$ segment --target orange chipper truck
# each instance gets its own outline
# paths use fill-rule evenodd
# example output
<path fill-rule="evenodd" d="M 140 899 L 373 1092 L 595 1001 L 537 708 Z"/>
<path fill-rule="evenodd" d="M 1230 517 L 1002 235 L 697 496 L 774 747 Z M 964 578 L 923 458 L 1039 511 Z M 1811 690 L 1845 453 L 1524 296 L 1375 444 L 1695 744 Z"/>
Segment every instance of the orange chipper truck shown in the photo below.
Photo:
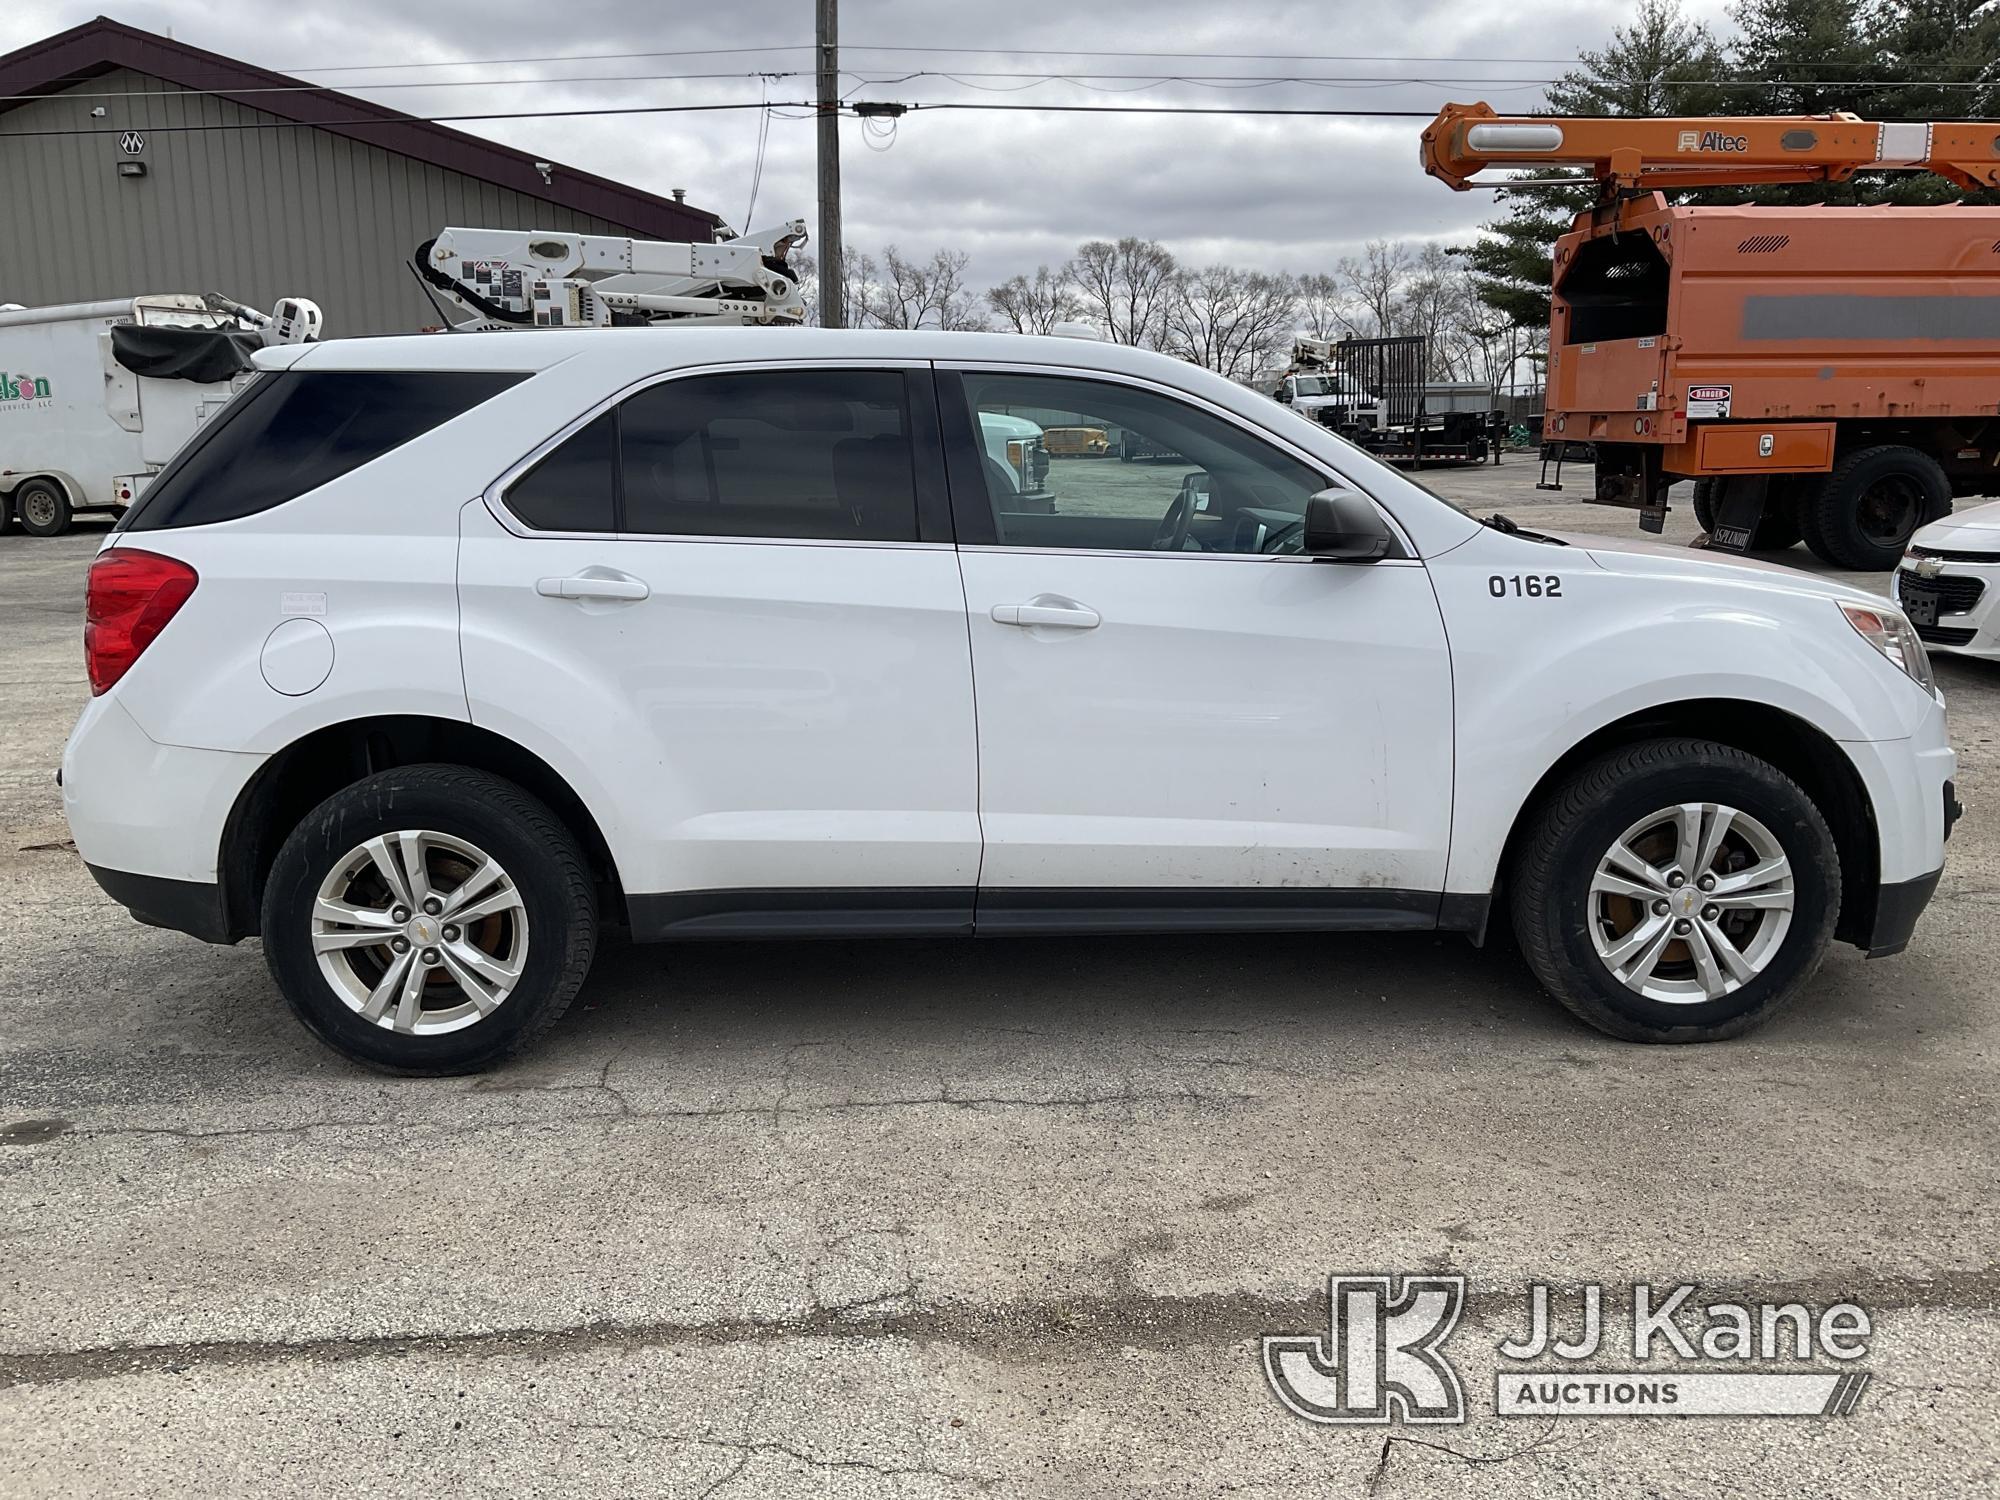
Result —
<path fill-rule="evenodd" d="M 1841 180 L 1862 169 L 1929 170 L 1967 189 L 2000 185 L 2000 122 L 1867 123 L 1851 115 L 1664 119 L 1500 117 L 1484 104 L 1448 105 L 1423 135 L 1425 170 L 1462 191 L 1482 169 L 1583 165 L 1601 182 L 1600 199 L 1555 246 L 1543 440 L 1594 445 L 1597 502 L 1638 507 L 1645 530 L 1661 530 L 1670 483 L 1695 479 L 1694 507 L 1714 546 L 1738 551 L 1789 546 L 1802 538 L 1824 560 L 1853 569 L 1893 568 L 1915 528 L 1950 511 L 1954 495 L 2000 493 L 2000 207 L 1675 207 L 1658 189 Z"/>

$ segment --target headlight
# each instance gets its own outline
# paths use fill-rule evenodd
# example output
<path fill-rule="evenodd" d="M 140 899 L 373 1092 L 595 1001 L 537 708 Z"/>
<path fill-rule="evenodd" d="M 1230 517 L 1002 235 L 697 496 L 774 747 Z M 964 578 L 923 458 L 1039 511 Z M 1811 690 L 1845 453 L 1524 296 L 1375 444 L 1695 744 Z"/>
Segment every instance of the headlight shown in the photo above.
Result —
<path fill-rule="evenodd" d="M 1934 691 L 1934 676 L 1925 647 L 1907 618 L 1898 611 L 1843 602 L 1838 607 L 1855 630 L 1887 659 L 1928 692 Z"/>

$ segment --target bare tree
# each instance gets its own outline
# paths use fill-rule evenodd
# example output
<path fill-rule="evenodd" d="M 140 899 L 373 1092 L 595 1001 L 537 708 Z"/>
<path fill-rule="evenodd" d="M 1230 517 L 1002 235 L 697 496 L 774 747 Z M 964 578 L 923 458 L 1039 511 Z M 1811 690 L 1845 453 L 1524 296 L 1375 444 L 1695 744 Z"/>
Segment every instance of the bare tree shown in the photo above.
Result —
<path fill-rule="evenodd" d="M 908 259 L 893 245 L 886 247 L 880 266 L 869 256 L 849 256 L 849 319 L 857 326 L 905 329 L 931 328 L 947 330 L 980 329 L 989 324 L 975 297 L 964 286 L 963 277 L 970 258 L 964 251 L 936 250 L 927 261 Z"/>
<path fill-rule="evenodd" d="M 1409 272 L 1395 306 L 1397 332 L 1420 337 L 1425 341 L 1426 366 L 1435 379 L 1460 379 L 1463 351 L 1460 335 L 1471 287 L 1442 245 L 1430 241 L 1412 257 Z"/>
<path fill-rule="evenodd" d="M 1292 278 L 1215 263 L 1199 270 L 1182 272 L 1174 281 L 1174 296 L 1165 313 L 1163 347 L 1171 353 L 1232 378 L 1247 378 L 1267 366 L 1292 334 L 1296 316 L 1296 288 Z"/>
<path fill-rule="evenodd" d="M 1085 315 L 1099 322 L 1112 342 L 1157 347 L 1163 335 L 1165 312 L 1172 299 L 1176 263 L 1173 255 L 1157 242 L 1127 236 L 1115 242 L 1092 241 L 1082 244 L 1060 274 L 1078 298 Z"/>
<path fill-rule="evenodd" d="M 1038 267 L 1033 279 L 1018 274 L 986 292 L 987 301 L 1014 332 L 1047 335 L 1060 323 L 1078 316 L 1083 309 L 1074 291 L 1059 275 L 1043 265 Z"/>
<path fill-rule="evenodd" d="M 1412 270 L 1412 255 L 1407 245 L 1382 240 L 1369 241 L 1360 260 L 1345 258 L 1338 263 L 1335 274 L 1357 310 L 1353 332 L 1374 336 L 1391 336 L 1396 330 L 1397 312 Z"/>
<path fill-rule="evenodd" d="M 1341 278 L 1333 274 L 1318 272 L 1297 277 L 1297 289 L 1299 330 L 1319 339 L 1332 340 L 1356 332 L 1351 313 L 1351 300 Z"/>

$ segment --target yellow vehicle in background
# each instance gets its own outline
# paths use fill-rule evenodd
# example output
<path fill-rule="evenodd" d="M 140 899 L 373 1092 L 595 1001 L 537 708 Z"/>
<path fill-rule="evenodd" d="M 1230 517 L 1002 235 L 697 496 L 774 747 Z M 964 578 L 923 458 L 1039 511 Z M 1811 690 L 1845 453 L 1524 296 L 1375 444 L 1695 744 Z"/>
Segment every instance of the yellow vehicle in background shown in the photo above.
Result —
<path fill-rule="evenodd" d="M 1108 454 L 1111 446 L 1106 430 L 1098 427 L 1072 426 L 1044 428 L 1043 439 L 1047 452 L 1053 457 L 1102 457 Z"/>

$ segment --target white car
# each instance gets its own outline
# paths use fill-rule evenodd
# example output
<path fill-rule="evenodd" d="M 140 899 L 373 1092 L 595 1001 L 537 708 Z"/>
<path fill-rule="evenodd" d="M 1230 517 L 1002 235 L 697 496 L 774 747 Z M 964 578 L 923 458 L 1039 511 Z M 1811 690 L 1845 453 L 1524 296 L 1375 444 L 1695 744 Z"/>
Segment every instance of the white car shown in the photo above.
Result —
<path fill-rule="evenodd" d="M 1894 577 L 1892 589 L 1922 639 L 1936 650 L 2000 661 L 2000 500 L 1961 510 L 1917 530 Z"/>
<path fill-rule="evenodd" d="M 1637 1041 L 1734 1036 L 1800 990 L 1835 937 L 1878 955 L 1901 950 L 1938 879 L 1955 802 L 1944 706 L 1911 625 L 1887 601 L 1795 572 L 1640 544 L 1546 538 L 1471 517 L 1253 392 L 1183 363 L 1124 347 L 984 333 L 691 329 L 379 339 L 264 351 L 261 376 L 152 485 L 90 567 L 85 643 L 93 694 L 66 748 L 61 781 L 74 840 L 102 886 L 139 918 L 224 944 L 258 934 L 279 987 L 308 1027 L 352 1059 L 396 1071 L 443 1073 L 491 1066 L 547 1030 L 583 984 L 602 926 L 640 940 L 917 934 L 1401 929 L 1471 934 L 1509 919 L 1541 983 L 1592 1025 Z M 1137 433 L 1188 462 L 1115 472 L 1053 514 L 1012 510 L 979 436 L 984 412 L 1053 411 Z"/>

